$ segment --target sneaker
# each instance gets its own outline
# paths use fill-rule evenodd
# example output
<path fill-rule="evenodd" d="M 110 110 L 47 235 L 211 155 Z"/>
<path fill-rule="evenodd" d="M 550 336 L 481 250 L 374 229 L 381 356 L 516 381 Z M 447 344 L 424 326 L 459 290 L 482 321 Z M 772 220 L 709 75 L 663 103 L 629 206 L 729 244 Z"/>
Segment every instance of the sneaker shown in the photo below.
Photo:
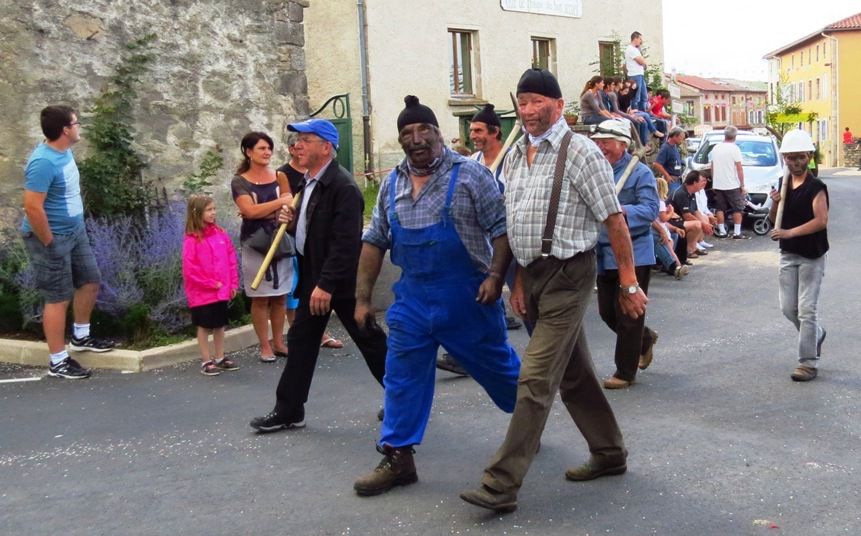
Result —
<path fill-rule="evenodd" d="M 714 232 L 714 236 L 717 238 L 721 238 L 721 239 L 729 237 L 727 236 L 729 235 L 725 232 L 720 232 L 719 230 L 715 229 Z"/>
<path fill-rule="evenodd" d="M 208 376 L 216 376 L 220 374 L 219 368 L 213 360 L 209 360 L 201 364 L 201 373 Z"/>
<path fill-rule="evenodd" d="M 80 379 L 89 378 L 91 374 L 91 370 L 82 368 L 79 363 L 71 358 L 67 358 L 58 364 L 51 364 L 49 369 L 48 376 L 67 379 Z"/>
<path fill-rule="evenodd" d="M 687 265 L 683 265 L 679 266 L 677 265 L 674 271 L 674 276 L 677 280 L 681 280 L 683 277 L 687 276 L 689 272 L 689 268 Z"/>
<path fill-rule="evenodd" d="M 710 249 L 714 248 L 714 245 L 705 241 L 702 241 L 698 243 L 699 246 L 706 249 Z"/>
<path fill-rule="evenodd" d="M 222 370 L 230 371 L 234 371 L 240 368 L 234 361 L 228 358 L 223 358 L 215 361 L 215 366 Z"/>
<path fill-rule="evenodd" d="M 438 357 L 436 361 L 436 368 L 443 370 L 462 376 L 469 376 L 468 372 L 447 353 L 442 354 L 444 355 Z"/>
<path fill-rule="evenodd" d="M 738 234 L 733 234 L 732 237 L 733 239 L 737 239 L 746 240 L 750 238 L 746 235 L 742 233 Z"/>
<path fill-rule="evenodd" d="M 304 414 L 304 409 L 301 409 L 296 417 L 292 419 L 287 419 L 274 410 L 262 417 L 256 417 L 250 422 L 250 426 L 260 433 L 268 433 L 286 429 L 302 428 L 305 427 Z"/>
<path fill-rule="evenodd" d="M 70 349 L 76 351 L 90 351 L 99 353 L 113 350 L 115 346 L 114 342 L 90 336 L 79 338 L 73 336 L 70 341 Z"/>

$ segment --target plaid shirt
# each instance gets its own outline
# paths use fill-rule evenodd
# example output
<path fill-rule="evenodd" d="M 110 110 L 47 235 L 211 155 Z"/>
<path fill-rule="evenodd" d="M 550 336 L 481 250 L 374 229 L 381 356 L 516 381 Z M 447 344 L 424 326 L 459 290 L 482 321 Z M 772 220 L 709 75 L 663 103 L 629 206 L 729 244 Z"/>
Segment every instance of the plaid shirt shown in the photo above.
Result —
<path fill-rule="evenodd" d="M 590 250 L 596 245 L 602 223 L 612 214 L 622 211 L 615 193 L 612 168 L 595 144 L 584 136 L 574 134 L 569 146 L 556 224 L 553 236 L 551 255 L 559 259 L 568 259 L 580 252 Z M 553 125 L 549 136 L 540 142 L 531 167 L 526 166 L 527 135 L 520 138 L 506 157 L 504 172 L 507 181 L 505 202 L 511 248 L 519 264 L 526 266 L 541 256 L 541 241 L 548 213 L 556 159 L 562 139 L 569 128 L 563 118 Z"/>
<path fill-rule="evenodd" d="M 502 196 L 494 179 L 489 170 L 479 163 L 445 148 L 442 156 L 444 160 L 414 201 L 412 195 L 412 185 L 405 160 L 395 169 L 396 209 L 401 226 L 410 229 L 422 228 L 438 223 L 449 185 L 452 167 L 457 161 L 461 164 L 452 202 L 451 212 L 455 228 L 476 267 L 485 272 L 489 270 L 492 253 L 491 240 L 506 234 L 505 209 Z M 391 174 L 382 181 L 369 228 L 365 231 L 362 240 L 385 250 L 391 247 L 391 232 L 388 216 L 390 205 L 389 190 L 392 186 Z"/>

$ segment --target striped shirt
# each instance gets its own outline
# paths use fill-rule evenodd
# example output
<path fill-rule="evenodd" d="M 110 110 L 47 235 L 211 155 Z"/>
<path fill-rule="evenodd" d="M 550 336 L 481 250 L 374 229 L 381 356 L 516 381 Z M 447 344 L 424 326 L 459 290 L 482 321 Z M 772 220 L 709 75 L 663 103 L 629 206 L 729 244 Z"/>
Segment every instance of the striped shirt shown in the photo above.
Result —
<path fill-rule="evenodd" d="M 452 164 L 460 162 L 460 169 L 452 201 L 451 213 L 455 228 L 476 267 L 483 272 L 488 272 L 492 255 L 491 240 L 506 234 L 505 209 L 502 196 L 494 179 L 489 170 L 479 163 L 445 148 L 442 157 L 443 161 L 416 198 L 412 198 L 412 182 L 407 171 L 406 158 L 395 170 L 395 206 L 401 226 L 408 229 L 424 228 L 439 222 L 450 181 Z M 392 186 L 391 173 L 382 181 L 369 228 L 364 232 L 362 240 L 385 250 L 391 247 L 391 230 L 388 217 L 390 206 L 389 190 Z"/>
<path fill-rule="evenodd" d="M 612 214 L 622 211 L 616 195 L 612 168 L 595 144 L 586 137 L 574 134 L 570 141 L 551 252 L 552 256 L 565 260 L 596 245 L 602 223 Z M 504 174 L 507 179 L 505 202 L 511 248 L 519 264 L 526 266 L 541 256 L 541 241 L 548 213 L 557 154 L 563 137 L 569 128 L 561 117 L 551 128 L 551 136 L 540 142 L 531 167 L 527 165 L 525 135 L 514 145 L 505 160 Z"/>

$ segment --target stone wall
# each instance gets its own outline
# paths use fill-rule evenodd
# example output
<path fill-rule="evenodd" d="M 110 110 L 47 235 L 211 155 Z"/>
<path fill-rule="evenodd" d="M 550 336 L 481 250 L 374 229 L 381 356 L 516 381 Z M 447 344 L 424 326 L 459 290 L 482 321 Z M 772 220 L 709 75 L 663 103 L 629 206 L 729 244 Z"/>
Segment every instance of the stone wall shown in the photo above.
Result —
<path fill-rule="evenodd" d="M 843 152 L 843 166 L 846 167 L 861 169 L 861 139 L 856 138 L 856 143 L 848 144 L 842 144 Z"/>
<path fill-rule="evenodd" d="M 123 45 L 147 34 L 156 34 L 152 49 L 156 56 L 150 72 L 141 80 L 136 114 L 137 148 L 148 162 L 147 178 L 163 178 L 170 191 L 198 166 L 201 155 L 217 145 L 223 148 L 226 162 L 218 190 L 226 193 L 232 171 L 240 158 L 239 141 L 248 130 L 265 130 L 275 139 L 277 164 L 285 159 L 286 122 L 309 114 L 305 68 L 303 15 L 309 0 L 3 0 L 0 4 L 0 108 L 4 111 L 0 132 L 0 220 L 7 225 L 19 217 L 24 165 L 30 151 L 41 139 L 38 114 L 46 104 L 68 103 L 83 113 L 83 142 L 74 147 L 79 162 L 86 154 L 86 112 L 117 65 Z"/>

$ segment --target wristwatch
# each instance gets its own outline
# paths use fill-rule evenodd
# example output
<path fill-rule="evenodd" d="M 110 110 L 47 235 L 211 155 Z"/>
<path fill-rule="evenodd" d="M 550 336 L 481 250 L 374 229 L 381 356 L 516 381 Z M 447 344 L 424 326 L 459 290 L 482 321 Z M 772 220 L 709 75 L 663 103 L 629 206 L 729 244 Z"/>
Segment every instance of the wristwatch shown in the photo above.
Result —
<path fill-rule="evenodd" d="M 629 286 L 621 285 L 620 286 L 621 291 L 625 294 L 632 295 L 637 293 L 637 292 L 640 288 L 638 284 L 634 284 Z"/>

